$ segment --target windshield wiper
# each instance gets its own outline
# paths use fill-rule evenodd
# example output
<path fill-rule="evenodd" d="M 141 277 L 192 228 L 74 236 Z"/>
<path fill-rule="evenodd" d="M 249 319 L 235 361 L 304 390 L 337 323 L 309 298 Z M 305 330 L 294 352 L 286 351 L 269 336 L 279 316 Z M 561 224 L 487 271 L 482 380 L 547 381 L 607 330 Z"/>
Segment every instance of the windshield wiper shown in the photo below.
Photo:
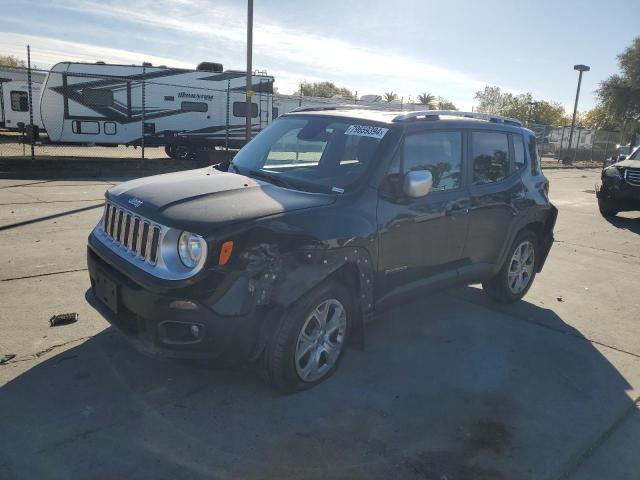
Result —
<path fill-rule="evenodd" d="M 281 186 L 285 188 L 294 188 L 291 183 L 276 175 L 268 173 L 262 170 L 250 170 L 247 175 L 262 179 L 274 184 Z"/>

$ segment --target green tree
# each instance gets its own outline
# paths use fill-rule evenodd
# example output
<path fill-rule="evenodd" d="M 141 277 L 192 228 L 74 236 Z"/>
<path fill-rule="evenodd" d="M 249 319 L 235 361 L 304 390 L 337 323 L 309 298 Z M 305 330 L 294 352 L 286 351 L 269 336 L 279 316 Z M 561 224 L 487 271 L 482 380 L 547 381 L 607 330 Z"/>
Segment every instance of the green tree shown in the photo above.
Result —
<path fill-rule="evenodd" d="M 309 96 L 329 98 L 336 96 L 346 97 L 344 98 L 354 99 L 354 96 L 351 90 L 343 87 L 338 87 L 331 82 L 326 81 L 320 82 L 313 82 L 313 83 L 304 81 L 300 85 L 300 91 L 303 96 Z"/>
<path fill-rule="evenodd" d="M 384 93 L 383 98 L 384 102 L 389 103 L 393 102 L 393 101 L 397 100 L 398 97 L 396 93 L 392 91 L 390 92 L 388 92 Z"/>
<path fill-rule="evenodd" d="M 0 65 L 4 66 L 15 67 L 26 67 L 26 63 L 22 60 L 17 57 L 10 55 L 0 55 Z"/>
<path fill-rule="evenodd" d="M 605 110 L 600 115 L 609 120 L 609 125 L 621 128 L 624 136 L 640 131 L 640 37 L 637 37 L 627 49 L 618 56 L 619 74 L 614 74 L 602 82 L 596 92 L 598 100 L 598 106 Z"/>
<path fill-rule="evenodd" d="M 458 108 L 450 101 L 442 97 L 438 97 L 435 103 L 435 107 L 439 110 L 458 110 Z"/>
<path fill-rule="evenodd" d="M 583 113 L 582 118 L 583 116 L 582 126 L 588 128 L 608 130 L 616 130 L 620 128 L 618 120 L 602 104 L 598 104 L 592 109 Z"/>
<path fill-rule="evenodd" d="M 500 87 L 494 86 L 486 85 L 484 89 L 475 93 L 474 98 L 479 104 L 476 110 L 483 113 L 498 114 L 504 109 L 504 98 Z"/>
<path fill-rule="evenodd" d="M 568 123 L 570 119 L 563 106 L 558 102 L 542 100 L 534 102 L 532 94 L 528 92 L 523 94 L 513 94 L 508 92 L 504 92 L 497 86 L 486 86 L 483 90 L 476 92 L 474 99 L 479 101 L 477 112 L 493 114 L 516 118 L 522 122 L 527 122 L 551 125 L 564 125 Z"/>
<path fill-rule="evenodd" d="M 418 97 L 418 102 L 421 104 L 428 106 L 429 109 L 432 109 L 436 98 L 434 95 L 424 92 L 426 93 L 419 94 Z"/>

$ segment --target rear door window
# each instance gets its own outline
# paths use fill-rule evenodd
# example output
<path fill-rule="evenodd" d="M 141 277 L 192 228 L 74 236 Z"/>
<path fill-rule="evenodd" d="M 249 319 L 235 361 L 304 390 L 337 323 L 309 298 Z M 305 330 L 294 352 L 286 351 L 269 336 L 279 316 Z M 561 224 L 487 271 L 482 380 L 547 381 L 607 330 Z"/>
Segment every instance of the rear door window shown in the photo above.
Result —
<path fill-rule="evenodd" d="M 509 175 L 509 147 L 508 134 L 501 132 L 482 132 L 476 131 L 471 133 L 471 143 L 473 174 L 473 185 L 479 185 L 501 181 Z"/>

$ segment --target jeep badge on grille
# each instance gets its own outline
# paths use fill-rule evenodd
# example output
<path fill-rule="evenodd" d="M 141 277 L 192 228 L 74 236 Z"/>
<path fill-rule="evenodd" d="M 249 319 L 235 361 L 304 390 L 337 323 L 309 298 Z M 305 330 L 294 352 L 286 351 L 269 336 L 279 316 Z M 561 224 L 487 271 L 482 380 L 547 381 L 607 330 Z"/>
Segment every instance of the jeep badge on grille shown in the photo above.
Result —
<path fill-rule="evenodd" d="M 128 200 L 128 203 L 132 205 L 136 208 L 143 204 L 143 201 L 135 197 Z"/>

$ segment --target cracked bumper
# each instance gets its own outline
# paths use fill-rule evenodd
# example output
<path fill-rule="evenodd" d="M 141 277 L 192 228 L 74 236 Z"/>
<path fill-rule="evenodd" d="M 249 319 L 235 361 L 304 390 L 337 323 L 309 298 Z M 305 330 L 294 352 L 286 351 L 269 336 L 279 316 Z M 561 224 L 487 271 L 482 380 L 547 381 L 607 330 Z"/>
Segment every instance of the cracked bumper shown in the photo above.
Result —
<path fill-rule="evenodd" d="M 253 309 L 249 314 L 236 316 L 221 316 L 206 305 L 205 300 L 189 295 L 190 289 L 179 289 L 179 295 L 156 293 L 136 283 L 122 272 L 90 244 L 87 253 L 87 261 L 92 290 L 89 302 L 107 321 L 121 332 L 139 350 L 152 356 L 174 358 L 212 360 L 228 363 L 240 363 L 249 359 L 257 346 L 259 329 L 263 315 L 259 309 Z M 192 287 L 194 295 L 198 288 Z"/>

